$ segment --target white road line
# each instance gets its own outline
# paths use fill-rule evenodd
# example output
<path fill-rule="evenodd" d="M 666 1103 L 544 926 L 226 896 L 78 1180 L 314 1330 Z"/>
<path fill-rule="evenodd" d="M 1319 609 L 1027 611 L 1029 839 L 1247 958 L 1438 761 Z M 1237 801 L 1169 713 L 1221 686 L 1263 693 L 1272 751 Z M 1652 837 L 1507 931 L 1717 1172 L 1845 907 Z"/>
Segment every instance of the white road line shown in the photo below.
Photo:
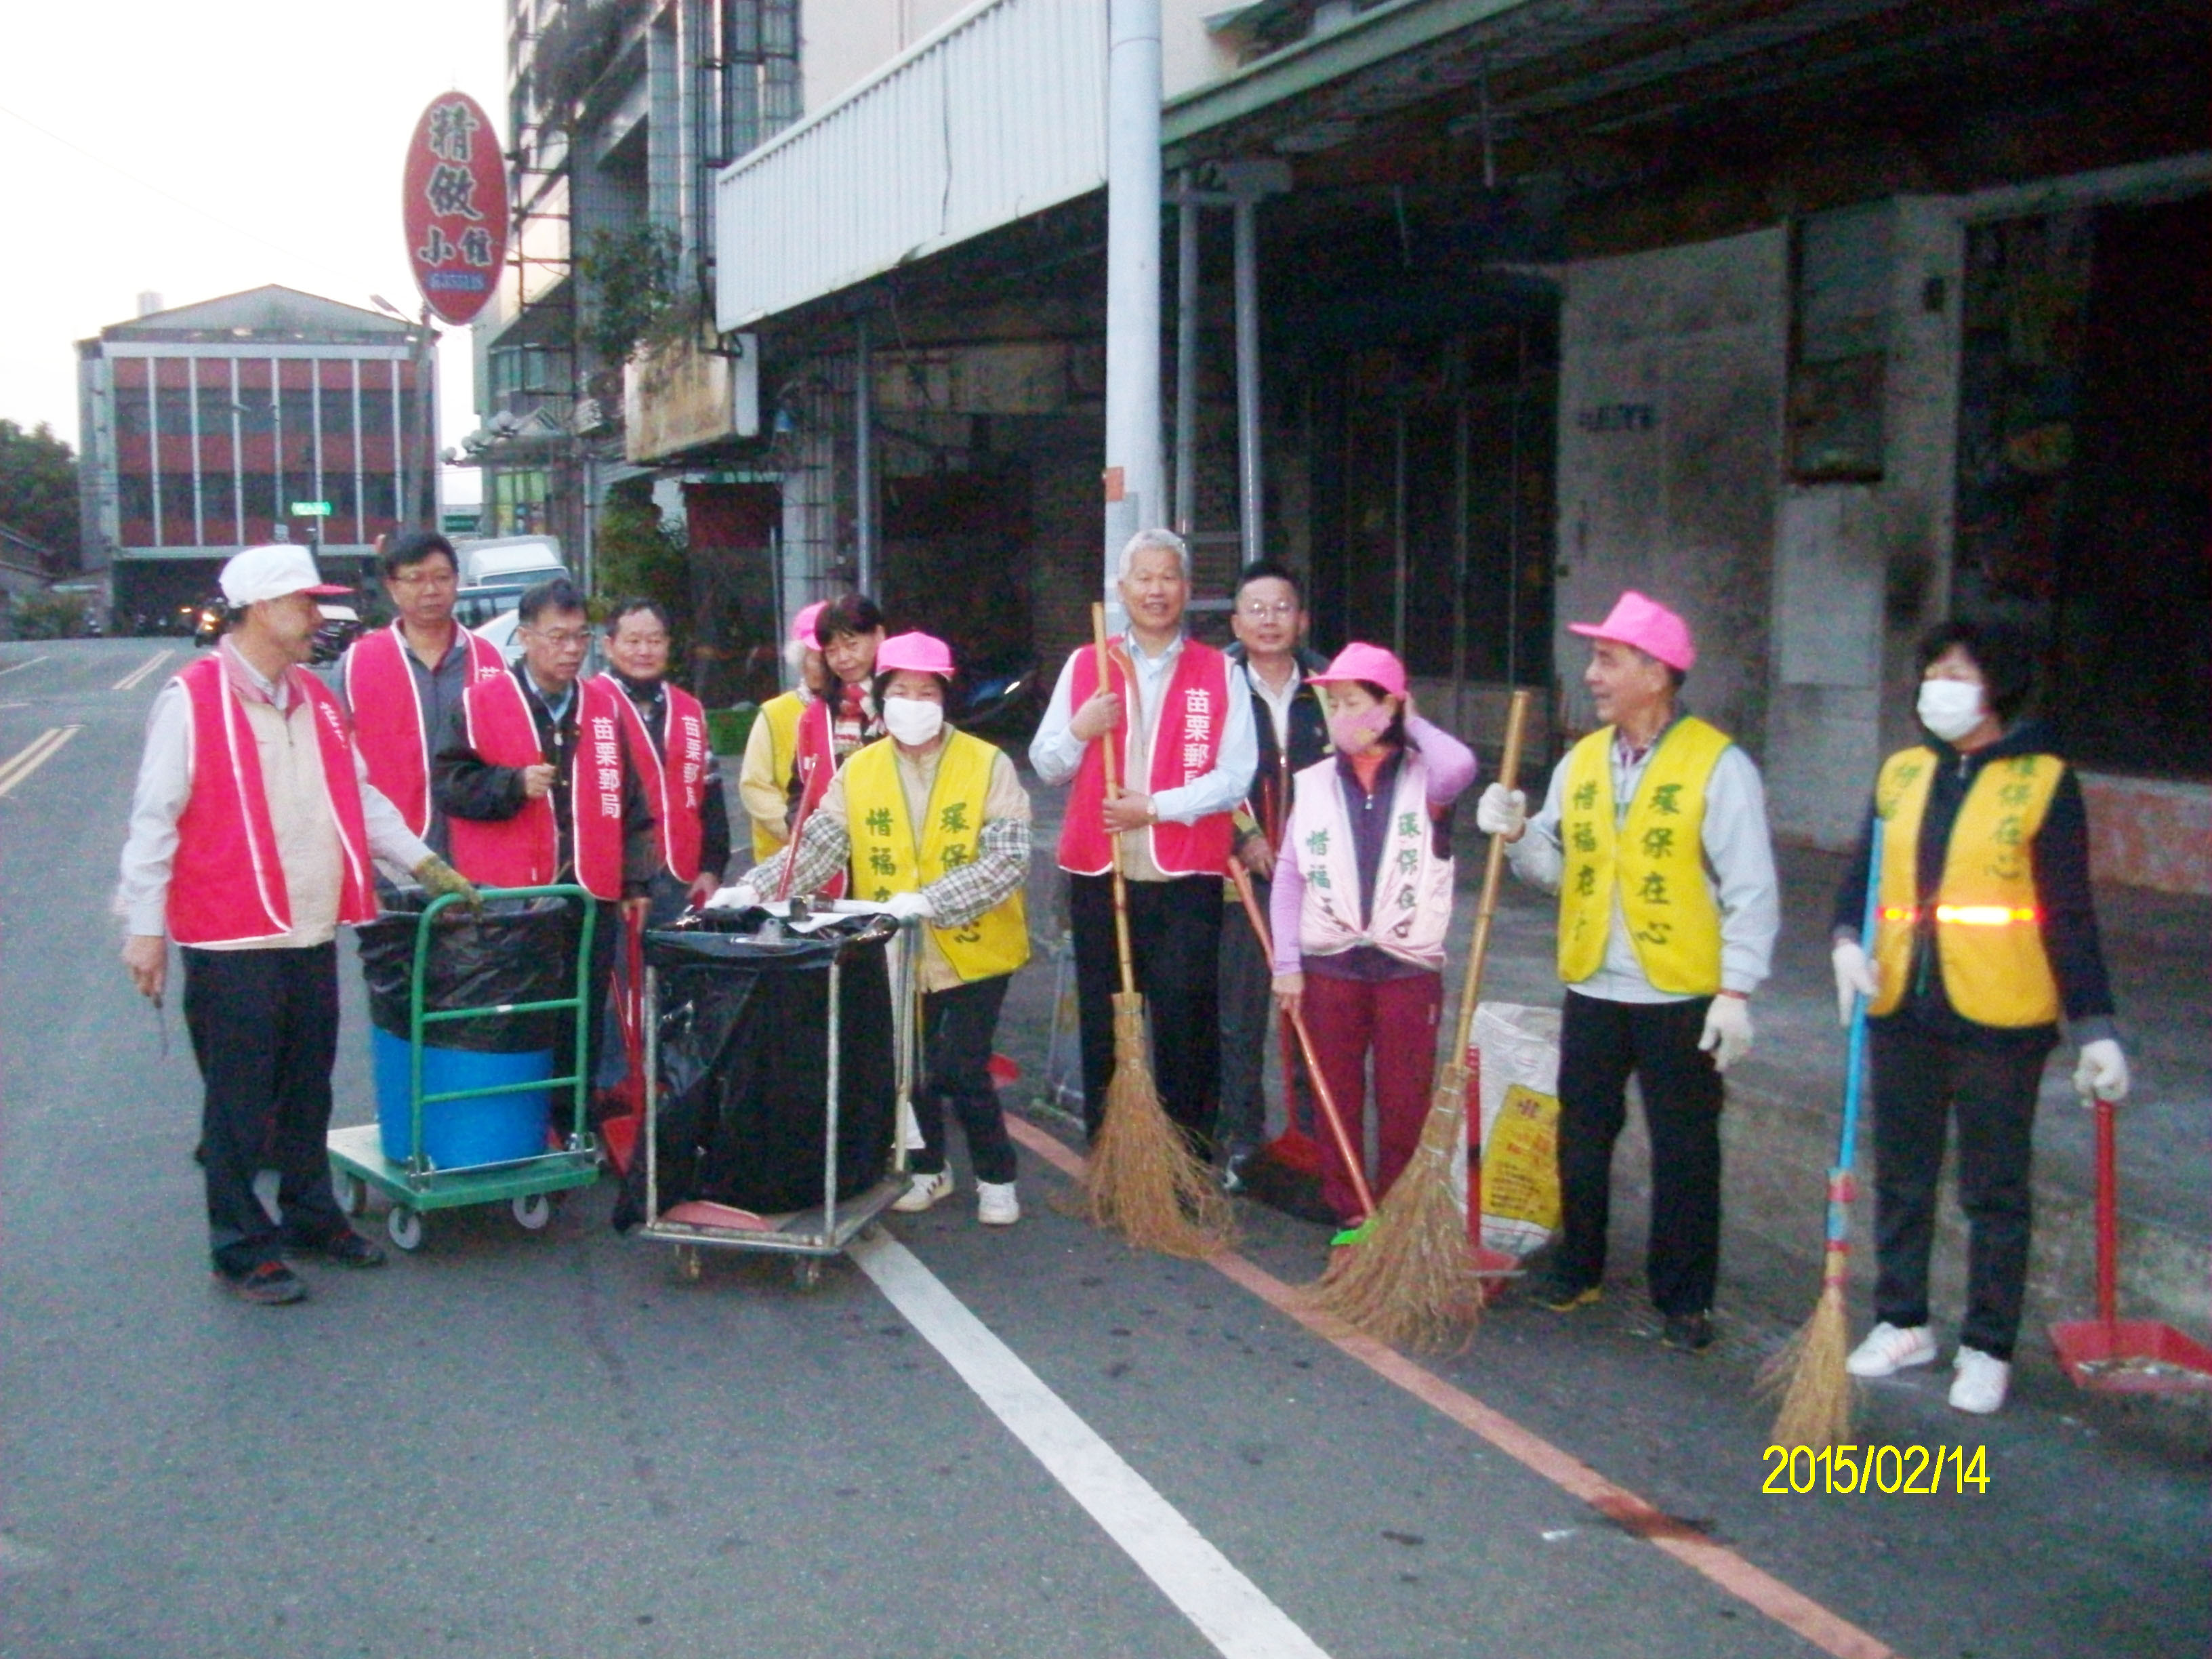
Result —
<path fill-rule="evenodd" d="M 15 673 L 49 659 L 46 654 L 42 654 L 10 665 L 5 668 L 0 668 L 0 676 Z"/>
<path fill-rule="evenodd" d="M 854 1243 L 851 1256 L 889 1300 L 1014 1435 L 1226 1659 L 1328 1659 L 1328 1654 L 1212 1545 L 906 1249 L 887 1237 Z"/>
<path fill-rule="evenodd" d="M 0 798 L 4 798 L 43 764 L 81 729 L 77 724 L 50 729 L 0 765 Z"/>
<path fill-rule="evenodd" d="M 164 648 L 158 651 L 110 688 L 117 691 L 126 691 L 134 689 L 175 653 L 173 648 Z"/>

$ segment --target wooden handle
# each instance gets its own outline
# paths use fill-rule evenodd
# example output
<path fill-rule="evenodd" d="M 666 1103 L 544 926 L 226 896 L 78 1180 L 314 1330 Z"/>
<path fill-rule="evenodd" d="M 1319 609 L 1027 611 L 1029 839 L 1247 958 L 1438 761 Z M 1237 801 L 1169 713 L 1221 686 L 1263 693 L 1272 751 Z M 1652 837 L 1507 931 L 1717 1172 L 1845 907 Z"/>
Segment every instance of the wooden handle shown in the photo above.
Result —
<path fill-rule="evenodd" d="M 1468 967 L 1456 1024 L 1455 1046 L 1451 1052 L 1454 1063 L 1463 1064 L 1470 1037 L 1503 873 L 1506 842 L 1502 835 L 1493 835 L 1490 839 Z M 1509 794 L 1516 787 L 1527 717 L 1532 695 L 1528 690 L 1516 690 L 1511 696 L 1504 746 L 1498 781 Z"/>
<path fill-rule="evenodd" d="M 1127 915 L 1127 896 L 1118 832 L 1107 831 L 1112 870 L 1117 949 L 1123 994 L 1133 995 L 1136 988 Z M 1103 602 L 1094 601 L 1091 608 L 1098 692 L 1110 690 L 1110 667 Z M 1111 730 L 1099 739 L 1105 785 L 1103 800 L 1110 801 L 1118 794 L 1116 745 Z"/>

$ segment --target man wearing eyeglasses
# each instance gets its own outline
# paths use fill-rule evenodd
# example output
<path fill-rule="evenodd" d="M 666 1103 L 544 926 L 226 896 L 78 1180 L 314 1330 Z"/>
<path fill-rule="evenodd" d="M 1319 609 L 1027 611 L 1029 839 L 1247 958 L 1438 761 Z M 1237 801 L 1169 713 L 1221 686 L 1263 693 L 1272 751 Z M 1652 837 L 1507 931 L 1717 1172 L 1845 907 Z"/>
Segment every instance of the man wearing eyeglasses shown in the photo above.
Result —
<path fill-rule="evenodd" d="M 471 685 L 447 718 L 435 755 L 433 793 L 449 821 L 453 864 L 481 886 L 516 887 L 574 882 L 599 905 L 590 972 L 592 1008 L 604 1002 L 617 933 L 616 906 L 644 908 L 660 856 L 654 817 L 629 754 L 619 690 L 604 678 L 580 679 L 592 633 L 584 596 L 564 577 L 526 590 L 518 606 L 518 634 L 525 649 L 512 672 Z M 599 1022 L 586 1022 L 596 1050 Z"/>
<path fill-rule="evenodd" d="M 1235 816 L 1234 855 L 1251 878 L 1261 914 L 1267 914 L 1274 864 L 1288 823 L 1292 776 L 1323 758 L 1328 748 L 1326 714 L 1308 675 L 1326 667 L 1325 659 L 1304 647 L 1306 617 L 1296 575 L 1282 565 L 1265 561 L 1245 568 L 1240 576 L 1232 617 L 1231 687 L 1249 694 L 1259 757 L 1251 787 Z M 1263 1080 L 1271 1006 L 1272 968 L 1232 892 L 1220 955 L 1221 1094 L 1218 1136 L 1224 1148 L 1222 1183 L 1231 1194 L 1244 1190 L 1249 1167 L 1265 1136 L 1267 1109 Z M 1310 1127 L 1310 1111 L 1293 1061 L 1285 1079 L 1286 1121 L 1293 1127 Z"/>
<path fill-rule="evenodd" d="M 371 781 L 398 808 L 408 828 L 442 857 L 451 851 L 444 814 L 436 805 L 430 787 L 432 746 L 470 684 L 502 676 L 506 666 L 497 648 L 459 624 L 453 616 L 459 587 L 457 560 L 451 543 L 441 533 L 416 531 L 396 535 L 380 550 L 380 563 L 386 588 L 398 615 L 391 627 L 362 635 L 345 652 L 338 675 L 339 691 Z"/>

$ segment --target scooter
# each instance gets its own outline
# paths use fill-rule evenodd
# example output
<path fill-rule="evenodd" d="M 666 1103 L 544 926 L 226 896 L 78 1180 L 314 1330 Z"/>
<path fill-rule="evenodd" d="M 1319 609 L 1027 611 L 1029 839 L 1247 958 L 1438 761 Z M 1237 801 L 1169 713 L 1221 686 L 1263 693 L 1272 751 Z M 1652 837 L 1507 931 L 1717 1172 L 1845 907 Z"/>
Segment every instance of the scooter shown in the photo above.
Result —
<path fill-rule="evenodd" d="M 976 659 L 963 671 L 952 718 L 953 726 L 973 735 L 1024 742 L 1033 732 L 1043 712 L 1043 690 L 1036 654 L 1027 651 L 1016 651 Z"/>

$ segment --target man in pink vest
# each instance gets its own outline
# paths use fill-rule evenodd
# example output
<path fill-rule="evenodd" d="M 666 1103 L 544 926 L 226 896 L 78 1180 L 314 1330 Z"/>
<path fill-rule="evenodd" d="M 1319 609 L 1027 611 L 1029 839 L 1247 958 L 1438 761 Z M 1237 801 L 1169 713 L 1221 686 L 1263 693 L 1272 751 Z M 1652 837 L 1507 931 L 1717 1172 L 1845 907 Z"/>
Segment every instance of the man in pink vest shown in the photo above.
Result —
<path fill-rule="evenodd" d="M 1113 1068 L 1112 997 L 1120 989 L 1112 885 L 1113 845 L 1117 839 L 1127 887 L 1130 936 L 1138 984 L 1150 1011 L 1156 1079 L 1164 1106 L 1203 1157 L 1209 1152 L 1218 1098 L 1218 960 L 1223 918 L 1223 879 L 1233 839 L 1232 813 L 1250 785 L 1257 758 L 1250 697 L 1233 694 L 1226 658 L 1182 631 L 1189 595 L 1188 554 L 1181 538 L 1165 530 L 1146 530 L 1133 537 L 1120 557 L 1119 592 L 1130 620 L 1127 634 L 1109 642 L 1109 684 L 1101 686 L 1095 650 L 1080 647 L 1064 667 L 1030 751 L 1033 766 L 1046 783 L 1073 782 L 1065 808 L 1058 863 L 1068 874 L 1071 922 L 1076 955 L 1086 1126 L 1096 1138 Z M 1106 790 L 1102 739 L 1116 744 L 1116 790 Z"/>
<path fill-rule="evenodd" d="M 454 621 L 459 568 L 451 543 L 441 533 L 417 531 L 396 535 L 382 550 L 380 562 L 385 586 L 398 615 L 392 626 L 363 635 L 347 649 L 339 671 L 339 694 L 350 715 L 370 780 L 396 806 L 411 830 L 442 855 L 450 849 L 447 825 L 430 790 L 431 754 L 437 735 L 470 684 L 504 674 L 507 666 L 498 649 Z"/>
<path fill-rule="evenodd" d="M 700 700 L 666 679 L 672 635 L 671 619 L 659 603 L 647 599 L 632 599 L 618 604 L 605 625 L 610 678 L 621 692 L 631 757 L 655 820 L 661 861 L 650 884 L 651 920 L 656 927 L 711 897 L 720 888 L 731 851 L 731 829 L 727 805 Z"/>
<path fill-rule="evenodd" d="M 325 1148 L 339 1014 L 335 931 L 374 916 L 371 858 L 438 892 L 470 890 L 422 842 L 367 777 L 336 699 L 306 668 L 320 619 L 315 596 L 348 591 L 322 586 L 307 550 L 265 545 L 234 556 L 219 578 L 232 625 L 214 652 L 185 667 L 157 696 L 149 716 L 117 902 L 129 931 L 122 956 L 137 988 L 158 1004 L 166 988 L 167 937 L 183 947 L 185 1018 L 205 1088 L 201 1146 L 214 1268 L 219 1281 L 251 1303 L 296 1302 L 307 1289 L 283 1259 L 287 1251 L 355 1268 L 380 1265 L 383 1252 L 349 1226 L 332 1192 Z M 252 1188 L 257 1171 L 275 1165 L 282 1221 L 272 1223 Z"/>
<path fill-rule="evenodd" d="M 621 691 L 604 678 L 579 678 L 592 635 L 584 596 L 566 578 L 556 578 L 526 591 L 518 605 L 518 632 L 525 654 L 511 671 L 470 687 L 441 734 L 433 764 L 433 794 L 448 819 L 454 865 L 475 883 L 501 888 L 573 883 L 586 888 L 597 908 L 588 988 L 594 1008 L 605 1001 L 619 926 L 618 904 L 644 908 L 661 854 L 653 817 L 632 757 Z M 592 1075 L 601 1030 L 597 1018 L 587 1020 L 586 1075 Z"/>

